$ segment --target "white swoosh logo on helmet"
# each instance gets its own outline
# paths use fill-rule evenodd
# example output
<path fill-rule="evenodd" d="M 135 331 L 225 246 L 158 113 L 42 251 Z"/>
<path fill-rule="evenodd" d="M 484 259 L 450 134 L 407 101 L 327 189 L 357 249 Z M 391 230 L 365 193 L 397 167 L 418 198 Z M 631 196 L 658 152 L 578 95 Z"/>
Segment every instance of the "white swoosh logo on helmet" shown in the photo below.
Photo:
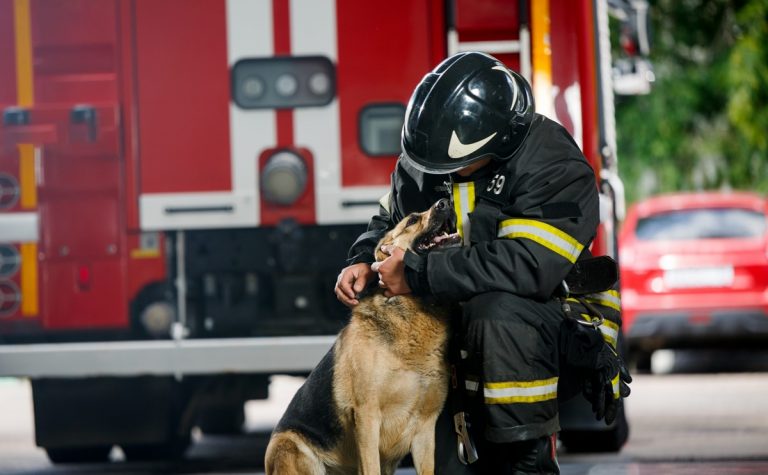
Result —
<path fill-rule="evenodd" d="M 455 131 L 452 131 L 452 135 L 449 143 L 448 152 L 448 156 L 453 159 L 462 158 L 478 150 L 492 139 L 498 133 L 495 132 L 489 136 L 476 142 L 465 144 L 459 139 Z"/>
<path fill-rule="evenodd" d="M 513 84 L 514 94 L 510 110 L 513 110 L 517 102 L 518 90 L 517 82 L 509 69 L 503 66 L 494 66 L 492 69 L 501 71 L 507 75 L 511 80 L 512 86 Z"/>

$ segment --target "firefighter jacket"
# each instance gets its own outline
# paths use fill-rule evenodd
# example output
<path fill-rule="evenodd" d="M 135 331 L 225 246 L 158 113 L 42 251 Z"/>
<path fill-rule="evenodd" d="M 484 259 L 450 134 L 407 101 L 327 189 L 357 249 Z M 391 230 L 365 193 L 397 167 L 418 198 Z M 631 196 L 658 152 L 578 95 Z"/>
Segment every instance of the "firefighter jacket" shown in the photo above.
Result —
<path fill-rule="evenodd" d="M 349 251 L 349 263 L 374 262 L 374 249 L 385 233 L 410 213 L 424 211 L 441 198 L 450 197 L 457 215 L 457 227 L 465 246 L 432 251 L 422 256 L 406 253 L 406 278 L 414 294 L 461 301 L 483 292 L 502 291 L 540 300 L 549 298 L 595 235 L 599 220 L 598 195 L 594 172 L 568 132 L 555 122 L 537 113 L 528 137 L 516 155 L 505 161 L 493 162 L 469 176 L 428 174 L 418 171 L 401 158 L 391 178 L 391 191 L 380 200 L 380 213 L 371 219 L 367 231 L 358 238 Z"/>

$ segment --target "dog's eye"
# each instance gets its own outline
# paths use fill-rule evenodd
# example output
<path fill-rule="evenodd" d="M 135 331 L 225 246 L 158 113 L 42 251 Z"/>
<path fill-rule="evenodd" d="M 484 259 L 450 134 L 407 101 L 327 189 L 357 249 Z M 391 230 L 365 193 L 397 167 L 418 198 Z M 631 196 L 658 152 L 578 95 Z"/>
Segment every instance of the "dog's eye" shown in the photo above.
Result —
<path fill-rule="evenodd" d="M 419 220 L 420 219 L 419 216 L 414 214 L 415 215 L 410 215 L 407 222 L 406 223 L 406 227 L 410 226 L 417 223 Z"/>

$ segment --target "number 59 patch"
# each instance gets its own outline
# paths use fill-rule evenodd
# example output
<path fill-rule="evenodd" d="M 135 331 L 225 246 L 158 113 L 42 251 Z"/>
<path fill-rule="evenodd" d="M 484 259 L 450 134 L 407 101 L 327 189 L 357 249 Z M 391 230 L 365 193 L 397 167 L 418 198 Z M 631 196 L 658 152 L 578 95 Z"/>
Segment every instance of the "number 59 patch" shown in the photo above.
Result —
<path fill-rule="evenodd" d="M 502 190 L 506 180 L 505 176 L 501 174 L 496 174 L 490 181 L 486 189 L 487 192 L 492 192 L 496 195 L 500 194 Z"/>

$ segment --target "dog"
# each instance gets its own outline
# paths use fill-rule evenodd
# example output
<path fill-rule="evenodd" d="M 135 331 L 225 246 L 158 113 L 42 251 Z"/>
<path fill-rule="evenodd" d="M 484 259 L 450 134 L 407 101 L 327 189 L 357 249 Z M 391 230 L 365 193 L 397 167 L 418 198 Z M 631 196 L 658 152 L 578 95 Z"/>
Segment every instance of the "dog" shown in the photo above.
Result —
<path fill-rule="evenodd" d="M 330 474 L 392 474 L 405 456 L 410 452 L 419 475 L 434 474 L 435 424 L 446 399 L 449 385 L 449 370 L 447 352 L 451 307 L 432 300 L 405 295 L 386 298 L 380 288 L 363 298 L 352 310 L 350 322 L 341 330 L 334 345 L 312 372 L 294 397 L 272 434 L 265 456 L 265 466 L 267 475 Z M 448 200 L 442 199 L 425 212 L 410 214 L 385 235 L 377 247 L 375 260 L 380 261 L 388 257 L 385 251 L 389 245 L 420 254 L 438 248 L 459 245 L 461 238 L 455 232 L 455 215 Z"/>

